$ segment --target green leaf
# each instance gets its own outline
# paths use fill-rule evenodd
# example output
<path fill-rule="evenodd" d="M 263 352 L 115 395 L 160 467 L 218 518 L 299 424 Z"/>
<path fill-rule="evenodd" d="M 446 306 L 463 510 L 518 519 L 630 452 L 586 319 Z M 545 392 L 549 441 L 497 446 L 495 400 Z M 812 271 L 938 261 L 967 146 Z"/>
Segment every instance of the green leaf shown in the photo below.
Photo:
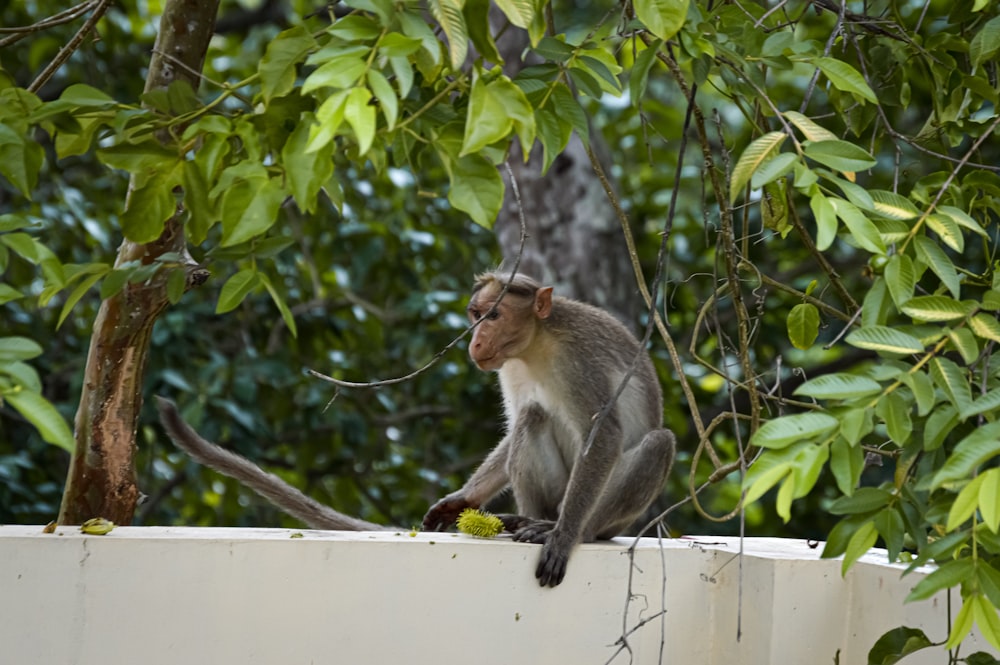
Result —
<path fill-rule="evenodd" d="M 474 222 L 488 229 L 491 228 L 499 212 L 503 199 L 504 185 L 497 169 L 486 159 L 478 155 L 468 155 L 458 160 L 450 170 L 450 185 L 448 200 L 454 207 L 469 214 Z"/>
<path fill-rule="evenodd" d="M 519 28 L 526 29 L 530 27 L 537 13 L 535 3 L 531 0 L 496 0 L 495 4 L 504 14 L 512 24 Z"/>
<path fill-rule="evenodd" d="M 290 135 L 282 150 L 282 160 L 290 191 L 300 210 L 309 213 L 315 212 L 317 205 L 317 196 L 322 186 L 329 180 L 333 173 L 333 143 L 328 143 L 315 151 L 309 151 L 309 139 L 313 125 L 311 114 L 306 113 Z"/>
<path fill-rule="evenodd" d="M 673 38 L 683 25 L 687 15 L 689 0 L 634 0 L 633 5 L 636 16 L 649 31 L 658 38 L 665 41 Z"/>
<path fill-rule="evenodd" d="M 968 374 L 955 363 L 949 359 L 937 356 L 930 360 L 928 364 L 931 375 L 937 385 L 941 388 L 960 415 L 966 412 L 972 408 L 972 397 Z"/>
<path fill-rule="evenodd" d="M 473 84 L 466 119 L 461 156 L 476 153 L 489 145 L 507 137 L 513 128 L 513 120 L 505 113 L 503 103 L 494 95 L 483 77 L 478 77 Z"/>
<path fill-rule="evenodd" d="M 390 32 L 383 37 L 379 42 L 379 49 L 380 53 L 390 59 L 401 58 L 405 59 L 420 49 L 423 42 L 419 39 L 394 32 Z M 401 97 L 406 95 L 401 92 Z"/>
<path fill-rule="evenodd" d="M 948 435 L 959 422 L 958 410 L 950 404 L 943 404 L 931 412 L 927 419 L 924 429 L 924 451 L 934 451 L 941 446 Z"/>
<path fill-rule="evenodd" d="M 912 589 L 905 602 L 910 602 L 927 599 L 941 591 L 955 586 L 972 577 L 975 571 L 972 559 L 964 558 L 944 563 L 922 580 Z"/>
<path fill-rule="evenodd" d="M 90 289 L 98 281 L 106 274 L 110 271 L 110 267 L 106 265 L 100 264 L 100 269 L 84 278 L 74 289 L 67 298 L 61 310 L 56 327 L 59 328 L 77 303 Z"/>
<path fill-rule="evenodd" d="M 975 400 L 970 408 L 960 414 L 964 421 L 974 416 L 994 411 L 1000 408 L 1000 388 L 995 388 Z"/>
<path fill-rule="evenodd" d="M 368 41 L 375 39 L 380 33 L 380 28 L 374 17 L 358 13 L 353 13 L 338 19 L 327 29 L 327 33 L 345 42 Z M 375 13 L 376 9 L 372 4 L 356 8 Z"/>
<path fill-rule="evenodd" d="M 860 481 L 861 474 L 864 469 L 864 454 L 861 447 L 852 445 L 844 437 L 838 437 L 831 446 L 830 470 L 833 474 L 839 489 L 845 496 L 852 496 Z"/>
<path fill-rule="evenodd" d="M 112 98 L 102 91 L 89 85 L 77 83 L 69 86 L 61 93 L 59 99 L 61 101 L 70 103 L 77 107 L 84 107 L 92 109 L 97 108 L 109 108 L 114 106 L 118 103 Z"/>
<path fill-rule="evenodd" d="M 878 639 L 868 654 L 868 665 L 894 665 L 905 657 L 917 651 L 934 646 L 922 630 L 908 627 L 900 626 L 885 633 Z"/>
<path fill-rule="evenodd" d="M 970 518 L 976 510 L 979 499 L 979 492 L 983 477 L 984 476 L 980 475 L 967 484 L 957 495 L 949 510 L 946 525 L 947 531 L 954 531 Z"/>
<path fill-rule="evenodd" d="M 809 118 L 797 112 L 791 111 L 786 111 L 783 114 L 794 126 L 800 130 L 807 140 L 815 142 L 822 141 L 837 140 L 837 136 L 832 132 L 820 126 Z"/>
<path fill-rule="evenodd" d="M 468 34 L 464 16 L 462 12 L 463 4 L 462 0 L 428 0 L 428 5 L 432 15 L 441 27 L 448 39 L 449 52 L 452 68 L 456 70 L 460 69 L 465 61 L 468 50 Z"/>
<path fill-rule="evenodd" d="M 882 353 L 903 354 L 922 353 L 925 347 L 916 337 L 887 326 L 866 326 L 850 333 L 845 339 L 847 343 L 857 348 L 871 350 Z"/>
<path fill-rule="evenodd" d="M 23 293 L 6 284 L 0 283 L 0 305 L 20 299 L 24 297 Z"/>
<path fill-rule="evenodd" d="M 828 533 L 826 543 L 821 554 L 821 558 L 829 558 L 836 557 L 844 553 L 851 538 L 861 526 L 863 524 L 869 521 L 868 517 L 858 515 L 854 515 L 846 518 L 837 523 Z"/>
<path fill-rule="evenodd" d="M 806 444 L 800 447 L 791 466 L 793 489 L 789 491 L 794 499 L 802 498 L 811 492 L 815 485 L 830 456 L 830 446 Z M 786 511 L 786 515 L 791 515 Z"/>
<path fill-rule="evenodd" d="M 70 453 L 74 452 L 75 442 L 72 434 L 66 422 L 53 405 L 39 394 L 25 389 L 19 389 L 0 395 L 0 401 L 5 401 L 15 409 L 38 430 L 44 441 L 57 446 Z"/>
<path fill-rule="evenodd" d="M 795 153 L 781 153 L 762 164 L 753 175 L 751 179 L 751 189 L 759 189 L 771 182 L 787 174 L 798 160 L 798 155 Z"/>
<path fill-rule="evenodd" d="M 376 116 L 375 107 L 370 104 L 372 94 L 367 88 L 354 88 L 349 92 L 344 108 L 344 118 L 354 131 L 358 144 L 359 155 L 365 155 L 369 150 L 374 139 L 376 127 Z"/>
<path fill-rule="evenodd" d="M 168 301 L 172 304 L 177 304 L 185 292 L 187 287 L 186 271 L 182 268 L 177 268 L 170 271 L 167 281 L 167 287 L 166 289 Z"/>
<path fill-rule="evenodd" d="M 261 183 L 245 181 L 241 184 L 245 187 L 253 187 L 250 199 L 246 206 L 236 214 L 229 216 L 224 214 L 221 247 L 229 247 L 244 242 L 265 232 L 275 223 L 281 205 L 286 195 L 278 178 L 269 178 Z M 222 206 L 225 208 L 226 197 Z"/>
<path fill-rule="evenodd" d="M 863 487 L 857 489 L 852 495 L 838 498 L 829 508 L 830 513 L 836 515 L 861 515 L 884 509 L 888 504 L 892 497 L 891 493 L 881 488 Z"/>
<path fill-rule="evenodd" d="M 846 373 L 830 373 L 807 381 L 798 387 L 793 394 L 807 396 L 819 399 L 844 399 L 859 398 L 880 392 L 882 388 L 879 383 L 870 378 Z"/>
<path fill-rule="evenodd" d="M 910 200 L 898 194 L 889 191 L 879 190 L 869 190 L 869 193 L 872 198 L 874 211 L 887 218 L 904 221 L 916 218 L 920 213 Z"/>
<path fill-rule="evenodd" d="M 260 283 L 258 273 L 253 269 L 243 269 L 230 277 L 221 289 L 215 313 L 220 314 L 233 310 L 242 302 L 248 293 Z"/>
<path fill-rule="evenodd" d="M 156 172 L 146 179 L 143 184 L 129 193 L 126 202 L 126 208 L 121 217 L 121 224 L 124 235 L 135 243 L 149 243 L 159 238 L 163 231 L 165 222 L 177 213 L 177 200 L 173 190 L 180 184 L 183 173 L 183 161 L 174 161 L 167 170 Z"/>
<path fill-rule="evenodd" d="M 914 241 L 917 257 L 933 271 L 956 299 L 960 297 L 960 278 L 953 263 L 937 243 L 925 236 L 921 235 L 916 237 Z"/>
<path fill-rule="evenodd" d="M 974 363 L 979 356 L 980 350 L 974 334 L 967 328 L 948 329 L 947 334 L 954 348 L 958 351 L 966 365 L 970 365 Z"/>
<path fill-rule="evenodd" d="M 945 322 L 963 319 L 970 313 L 971 309 L 968 305 L 946 296 L 917 296 L 909 299 L 899 308 L 903 313 L 919 321 L 932 322 Z"/>
<path fill-rule="evenodd" d="M 347 89 L 353 87 L 364 74 L 367 68 L 367 64 L 365 60 L 353 54 L 334 58 L 321 66 L 309 75 L 304 81 L 301 87 L 301 93 L 305 94 L 321 88 Z"/>
<path fill-rule="evenodd" d="M 506 138 L 513 129 L 517 129 L 525 155 L 529 152 L 535 136 L 535 120 L 534 111 L 521 89 L 505 77 L 501 77 L 486 85 L 481 77 L 474 83 L 466 120 L 461 156 L 476 153 L 491 144 Z"/>
<path fill-rule="evenodd" d="M 974 613 L 973 603 L 967 599 L 962 605 L 955 617 L 949 637 L 945 645 L 945 649 L 953 649 L 958 647 L 965 639 L 971 631 L 973 623 Z"/>
<path fill-rule="evenodd" d="M 189 215 L 185 223 L 185 230 L 189 241 L 195 245 L 201 244 L 205 239 L 209 230 L 219 219 L 219 215 L 209 197 L 209 186 L 198 160 L 184 162 L 182 177 L 183 199 L 185 209 Z"/>
<path fill-rule="evenodd" d="M 997 534 L 1000 529 L 1000 469 L 993 468 L 986 471 L 977 478 L 980 482 L 978 497 L 979 508 L 983 521 L 990 530 Z"/>
<path fill-rule="evenodd" d="M 901 447 L 908 441 L 912 431 L 912 422 L 910 414 L 911 404 L 897 392 L 892 392 L 882 397 L 876 408 L 876 415 L 882 419 L 886 426 L 890 439 Z"/>
<path fill-rule="evenodd" d="M 810 198 L 810 206 L 814 216 L 817 228 L 816 246 L 821 252 L 829 248 L 836 236 L 838 226 L 835 209 L 827 197 L 817 192 Z"/>
<path fill-rule="evenodd" d="M 0 363 L 4 363 L 32 359 L 42 354 L 43 350 L 39 344 L 33 340 L 22 336 L 9 336 L 7 337 L 0 337 Z"/>
<path fill-rule="evenodd" d="M 801 441 L 814 440 L 827 435 L 836 429 L 839 423 L 834 417 L 823 413 L 812 412 L 780 417 L 764 423 L 751 438 L 751 445 L 764 448 L 780 449 Z"/>
<path fill-rule="evenodd" d="M 0 173 L 16 188 L 26 197 L 29 198 L 37 183 L 38 172 L 42 163 L 41 149 L 37 144 L 28 142 L 12 128 L 0 122 Z"/>
<path fill-rule="evenodd" d="M 380 71 L 372 69 L 368 73 L 367 78 L 369 87 L 379 102 L 380 107 L 386 120 L 387 129 L 391 131 L 394 127 L 398 116 L 398 99 L 390 83 Z"/>
<path fill-rule="evenodd" d="M 261 83 L 261 90 L 265 103 L 269 103 L 272 98 L 285 95 L 291 90 L 295 82 L 297 65 L 307 53 L 316 47 L 316 43 L 309 30 L 302 25 L 298 25 L 282 32 L 269 42 L 258 67 Z"/>
<path fill-rule="evenodd" d="M 633 107 L 638 106 L 644 98 L 648 80 L 648 75 L 656 59 L 657 54 L 663 43 L 662 40 L 655 40 L 637 55 L 629 76 L 629 86 L 630 100 Z"/>
<path fill-rule="evenodd" d="M 886 249 L 877 227 L 853 204 L 843 199 L 835 198 L 829 200 L 835 210 L 837 217 L 843 221 L 855 242 L 864 249 L 875 254 L 886 254 Z"/>
<path fill-rule="evenodd" d="M 849 173 L 867 169 L 875 166 L 877 162 L 866 150 L 848 142 L 838 139 L 804 143 L 803 151 L 806 156 L 824 165 L 839 171 Z"/>
<path fill-rule="evenodd" d="M 844 439 L 852 446 L 857 446 L 861 439 L 872 431 L 873 427 L 872 418 L 872 410 L 867 407 L 856 407 L 838 410 L 834 415 L 840 420 L 840 435 Z"/>
<path fill-rule="evenodd" d="M 865 554 L 874 546 L 878 536 L 873 522 L 866 522 L 861 525 L 853 535 L 848 543 L 845 551 L 841 569 L 842 575 L 845 575 L 850 568 L 859 558 Z"/>
<path fill-rule="evenodd" d="M 904 373 L 900 376 L 900 380 L 908 387 L 914 395 L 917 404 L 918 416 L 925 416 L 930 412 L 936 402 L 935 390 L 933 382 L 929 376 L 923 371 L 913 371 Z"/>
<path fill-rule="evenodd" d="M 278 308 L 284 322 L 289 331 L 293 337 L 297 337 L 297 327 L 291 311 L 281 294 L 275 289 L 267 275 L 263 273 L 257 273 L 258 279 L 265 287 L 273 301 Z"/>
<path fill-rule="evenodd" d="M 782 483 L 776 497 L 775 503 L 776 511 L 780 518 L 786 523 L 791 519 L 791 506 L 795 485 L 793 476 L 789 474 Z"/>
<path fill-rule="evenodd" d="M 864 99 L 874 104 L 878 103 L 877 97 L 860 73 L 848 63 L 828 57 L 818 57 L 811 60 L 817 66 L 835 87 L 840 90 L 851 94 L 857 99 Z"/>
<path fill-rule="evenodd" d="M 977 625 L 981 633 L 990 643 L 996 649 L 1000 649 L 1000 618 L 997 614 L 997 609 L 982 594 L 977 594 L 967 601 L 973 603 L 973 614 Z"/>
<path fill-rule="evenodd" d="M 30 263 L 37 265 L 40 259 L 38 252 L 38 248 L 34 239 L 26 233 L 20 232 L 13 232 L 0 235 L 0 243 L 7 246 L 17 254 Z"/>
<path fill-rule="evenodd" d="M 958 225 L 974 232 L 984 237 L 989 237 L 988 233 L 976 221 L 963 211 L 957 208 L 950 206 L 939 206 L 937 210 L 943 215 L 947 216 Z"/>
<path fill-rule="evenodd" d="M 969 319 L 969 327 L 976 336 L 982 339 L 987 339 L 994 342 L 1000 342 L 1000 323 L 998 323 L 996 317 L 980 312 Z"/>
<path fill-rule="evenodd" d="M 572 134 L 572 127 L 566 122 L 557 117 L 555 113 L 547 108 L 537 110 L 535 115 L 538 137 L 543 147 L 543 159 L 542 174 L 546 173 L 553 162 L 566 146 Z"/>
<path fill-rule="evenodd" d="M 321 104 L 316 113 L 316 123 L 310 127 L 309 141 L 306 151 L 311 152 L 319 151 L 329 144 L 335 137 L 344 119 L 345 107 L 349 92 L 344 90 L 331 95 Z"/>
<path fill-rule="evenodd" d="M 760 137 L 752 142 L 741 155 L 732 173 L 730 184 L 730 203 L 734 202 L 754 173 L 762 164 L 772 157 L 772 154 L 778 150 L 787 136 L 782 132 L 770 132 Z"/>
<path fill-rule="evenodd" d="M 879 534 L 885 542 L 889 561 L 894 563 L 898 558 L 904 544 L 906 529 L 903 518 L 899 511 L 891 506 L 875 515 L 874 524 Z"/>
<path fill-rule="evenodd" d="M 926 223 L 929 228 L 936 233 L 943 243 L 956 252 L 960 254 L 964 252 L 964 236 L 958 224 L 949 216 L 938 213 L 932 213 L 926 219 Z"/>
<path fill-rule="evenodd" d="M 820 320 L 817 308 L 809 303 L 801 303 L 792 308 L 787 319 L 788 337 L 796 348 L 805 350 L 811 347 L 818 336 Z"/>
<path fill-rule="evenodd" d="M 973 68 L 977 68 L 981 64 L 995 60 L 1000 52 L 1000 15 L 986 22 L 983 26 L 972 38 L 969 43 L 969 54 Z"/>
<path fill-rule="evenodd" d="M 960 441 L 942 466 L 934 476 L 931 489 L 936 489 L 945 484 L 966 479 L 981 465 L 1000 453 L 1000 422 L 993 422 L 978 428 Z"/>
<path fill-rule="evenodd" d="M 889 259 L 884 270 L 884 275 L 887 287 L 895 305 L 899 308 L 913 297 L 916 284 L 916 276 L 912 260 L 906 254 L 893 254 Z"/>
<path fill-rule="evenodd" d="M 995 568 L 984 560 L 980 560 L 976 566 L 977 577 L 981 588 L 991 602 L 996 606 L 1000 606 L 1000 572 Z M 966 662 L 973 663 L 970 660 Z"/>
<path fill-rule="evenodd" d="M 406 57 L 394 57 L 389 59 L 390 65 L 395 76 L 400 98 L 404 99 L 408 96 L 413 84 L 414 71 L 411 67 Z"/>

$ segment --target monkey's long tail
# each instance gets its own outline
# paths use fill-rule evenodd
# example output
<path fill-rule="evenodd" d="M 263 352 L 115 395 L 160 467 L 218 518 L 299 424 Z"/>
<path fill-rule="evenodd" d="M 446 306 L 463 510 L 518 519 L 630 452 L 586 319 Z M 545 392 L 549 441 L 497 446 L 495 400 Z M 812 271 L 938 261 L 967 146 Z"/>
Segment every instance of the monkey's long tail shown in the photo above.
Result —
<path fill-rule="evenodd" d="M 343 514 L 314 500 L 276 476 L 266 472 L 249 460 L 202 438 L 181 418 L 174 403 L 166 398 L 156 396 L 161 421 L 171 439 L 196 461 L 247 486 L 289 515 L 316 529 L 360 531 L 389 530 L 396 528 L 379 525 Z"/>

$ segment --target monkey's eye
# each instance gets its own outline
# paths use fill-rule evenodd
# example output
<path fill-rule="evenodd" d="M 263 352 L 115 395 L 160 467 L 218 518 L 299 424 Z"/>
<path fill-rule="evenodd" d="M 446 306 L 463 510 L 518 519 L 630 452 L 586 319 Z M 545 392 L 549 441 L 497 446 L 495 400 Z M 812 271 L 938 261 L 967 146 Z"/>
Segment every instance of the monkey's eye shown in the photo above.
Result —
<path fill-rule="evenodd" d="M 497 310 L 495 310 L 491 312 L 485 317 L 489 320 L 495 320 L 499 318 L 501 313 Z"/>

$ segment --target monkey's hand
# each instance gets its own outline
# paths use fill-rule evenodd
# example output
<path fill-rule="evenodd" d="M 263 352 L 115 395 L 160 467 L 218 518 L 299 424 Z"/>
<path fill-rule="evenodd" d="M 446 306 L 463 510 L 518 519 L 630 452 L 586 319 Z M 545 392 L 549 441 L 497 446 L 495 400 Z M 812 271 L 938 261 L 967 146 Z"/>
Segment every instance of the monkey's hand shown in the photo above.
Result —
<path fill-rule="evenodd" d="M 470 503 L 461 492 L 455 492 L 444 497 L 434 504 L 427 512 L 423 519 L 422 529 L 426 531 L 442 531 L 455 523 L 460 513 L 467 508 L 479 508 L 478 504 Z"/>
<path fill-rule="evenodd" d="M 560 530 L 553 529 L 549 534 L 542 548 L 535 574 L 541 586 L 554 587 L 561 583 L 565 575 L 569 557 L 575 542 L 572 538 L 567 538 Z"/>

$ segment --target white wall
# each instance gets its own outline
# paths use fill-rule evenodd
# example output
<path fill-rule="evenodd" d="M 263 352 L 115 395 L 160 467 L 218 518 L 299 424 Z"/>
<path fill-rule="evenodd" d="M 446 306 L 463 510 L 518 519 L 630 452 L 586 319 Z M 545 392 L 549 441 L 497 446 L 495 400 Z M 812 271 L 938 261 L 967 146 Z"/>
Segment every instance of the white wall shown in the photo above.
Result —
<path fill-rule="evenodd" d="M 533 574 L 539 547 L 498 539 L 488 541 L 455 534 L 359 533 L 257 529 L 119 527 L 107 536 L 85 536 L 69 526 L 47 536 L 39 526 L 0 526 L 0 663 L 5 665 L 228 664 L 302 665 L 327 663 L 486 664 L 593 664 L 631 662 L 615 644 L 627 630 L 633 663 L 675 663 L 687 665 L 830 664 L 864 664 L 868 649 L 885 630 L 902 624 L 923 628 L 931 639 L 943 640 L 947 633 L 946 597 L 903 605 L 902 600 L 924 573 L 900 579 L 901 566 L 886 566 L 884 553 L 874 549 L 842 580 L 839 561 L 824 561 L 804 540 L 746 539 L 740 602 L 738 539 L 712 537 L 640 542 L 632 571 L 632 601 L 627 605 L 629 577 L 628 539 L 581 546 L 571 559 L 566 580 L 557 589 L 539 589 Z M 905 660 L 904 665 L 947 662 L 941 649 Z M 981 638 L 963 645 L 962 655 L 989 648 Z M 663 608 L 667 614 L 634 628 Z M 742 607 L 741 638 L 737 640 L 737 618 Z"/>

